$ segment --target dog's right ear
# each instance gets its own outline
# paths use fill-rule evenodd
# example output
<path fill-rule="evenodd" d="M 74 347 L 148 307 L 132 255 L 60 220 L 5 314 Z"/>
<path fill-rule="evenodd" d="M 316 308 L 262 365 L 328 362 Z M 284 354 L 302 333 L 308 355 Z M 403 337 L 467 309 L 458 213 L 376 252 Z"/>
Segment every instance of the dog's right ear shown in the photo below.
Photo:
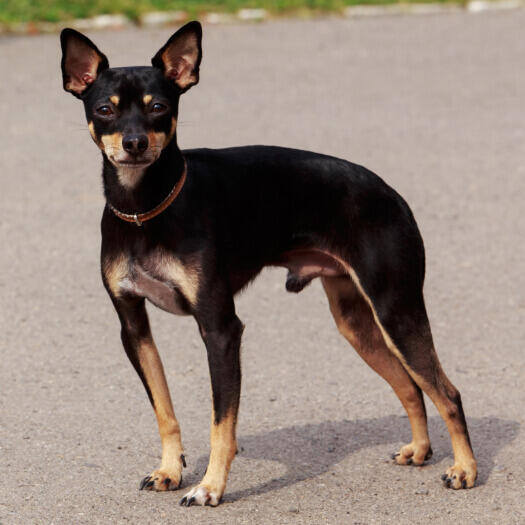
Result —
<path fill-rule="evenodd" d="M 60 38 L 62 50 L 62 58 L 61 65 L 64 89 L 80 99 L 84 92 L 96 79 L 99 74 L 110 66 L 105 55 L 101 53 L 91 40 L 77 31 L 66 27 L 61 33 Z"/>

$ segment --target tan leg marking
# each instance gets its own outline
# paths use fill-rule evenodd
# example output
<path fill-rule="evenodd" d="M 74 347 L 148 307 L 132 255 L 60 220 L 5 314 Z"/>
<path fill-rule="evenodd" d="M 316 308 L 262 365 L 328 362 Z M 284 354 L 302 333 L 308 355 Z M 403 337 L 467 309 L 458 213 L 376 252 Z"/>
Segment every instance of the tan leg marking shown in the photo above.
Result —
<path fill-rule="evenodd" d="M 110 97 L 109 96 L 109 100 L 116 106 L 118 106 L 120 101 L 120 97 L 118 95 L 114 95 Z"/>
<path fill-rule="evenodd" d="M 385 342 L 390 351 L 398 358 L 408 373 L 416 383 L 432 400 L 446 424 L 451 437 L 451 441 L 455 460 L 455 465 L 446 471 L 453 480 L 450 487 L 456 489 L 473 487 L 477 476 L 477 465 L 464 427 L 458 421 L 456 408 L 450 401 L 445 392 L 458 392 L 443 371 L 433 345 L 427 350 L 430 354 L 437 378 L 436 384 L 440 385 L 440 389 L 431 384 L 409 366 L 404 357 L 382 325 L 372 302 L 364 290 L 356 273 L 349 265 L 340 259 L 336 259 L 345 267 L 357 288 L 370 307 L 375 321 L 383 336 Z M 421 344 L 429 344 L 422 341 Z"/>
<path fill-rule="evenodd" d="M 454 465 L 446 470 L 446 478 L 450 478 L 450 487 L 454 489 L 469 488 L 473 487 L 477 477 L 477 464 L 463 424 L 458 419 L 457 407 L 444 395 L 442 391 L 429 384 L 421 377 L 414 373 L 414 379 L 422 385 L 421 388 L 427 393 L 434 403 L 447 426 L 451 439 L 454 456 Z M 438 382 L 443 390 L 458 392 L 440 367 L 438 373 Z"/>
<path fill-rule="evenodd" d="M 199 485 L 195 487 L 186 494 L 183 499 L 188 505 L 194 504 L 215 506 L 218 505 L 225 489 L 228 476 L 233 459 L 236 453 L 237 447 L 235 435 L 236 419 L 233 413 L 228 413 L 219 423 L 215 423 L 215 415 L 212 410 L 211 437 L 211 450 L 209 462 L 206 473 Z"/>
<path fill-rule="evenodd" d="M 141 341 L 137 352 L 139 361 L 152 396 L 162 447 L 162 456 L 160 468 L 151 473 L 148 481 L 143 488 L 159 491 L 173 490 L 179 487 L 182 476 L 182 461 L 181 456 L 184 452 L 181 440 L 180 428 L 174 413 L 171 399 L 161 360 L 154 342 L 151 336 Z"/>
<path fill-rule="evenodd" d="M 183 450 L 180 432 L 180 428 L 174 413 L 172 403 L 161 360 L 150 333 L 137 343 L 137 356 L 152 399 L 162 445 L 162 458 L 160 467 L 151 473 L 147 482 L 142 488 L 160 491 L 173 490 L 179 487 L 182 476 L 182 458 Z M 112 294 L 117 298 L 121 296 L 125 280 L 129 278 L 129 263 L 127 258 L 123 255 L 116 258 L 103 260 L 102 269 L 105 281 Z"/>
<path fill-rule="evenodd" d="M 404 368 L 397 357 L 385 345 L 384 339 L 375 322 L 369 307 L 349 277 L 322 277 L 322 283 L 328 298 L 330 309 L 340 333 L 346 338 L 368 365 L 388 382 L 400 400 L 408 415 L 412 431 L 412 442 L 401 449 L 395 460 L 399 464 L 408 464 L 421 465 L 431 454 L 426 415 L 423 398 L 421 392 Z"/>

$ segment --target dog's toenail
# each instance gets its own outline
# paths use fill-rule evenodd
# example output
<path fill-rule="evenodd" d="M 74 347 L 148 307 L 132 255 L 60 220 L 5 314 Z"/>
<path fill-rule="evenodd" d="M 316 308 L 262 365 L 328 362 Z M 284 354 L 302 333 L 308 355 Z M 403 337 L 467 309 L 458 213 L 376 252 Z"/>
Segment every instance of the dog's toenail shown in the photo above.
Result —
<path fill-rule="evenodd" d="M 139 489 L 139 490 L 143 490 L 147 483 L 150 479 L 150 476 L 146 476 L 148 477 L 143 478 L 140 484 Z"/>

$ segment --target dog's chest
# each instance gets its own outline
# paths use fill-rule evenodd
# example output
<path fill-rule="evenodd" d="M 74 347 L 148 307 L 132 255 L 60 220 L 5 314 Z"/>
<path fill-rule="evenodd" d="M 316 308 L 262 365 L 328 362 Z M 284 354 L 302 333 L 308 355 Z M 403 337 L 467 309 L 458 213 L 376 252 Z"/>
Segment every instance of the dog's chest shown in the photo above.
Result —
<path fill-rule="evenodd" d="M 127 257 L 126 271 L 118 277 L 118 287 L 120 293 L 130 293 L 145 298 L 158 307 L 164 310 L 177 315 L 189 315 L 191 307 L 195 300 L 198 284 L 198 280 L 192 268 L 187 267 L 178 259 L 172 256 L 156 252 L 143 257 Z"/>

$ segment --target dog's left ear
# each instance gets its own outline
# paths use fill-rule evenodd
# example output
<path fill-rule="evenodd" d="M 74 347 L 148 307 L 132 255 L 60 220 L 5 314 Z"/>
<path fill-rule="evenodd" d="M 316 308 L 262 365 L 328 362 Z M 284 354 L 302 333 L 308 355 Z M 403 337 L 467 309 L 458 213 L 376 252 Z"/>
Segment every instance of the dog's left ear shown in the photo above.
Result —
<path fill-rule="evenodd" d="M 202 38 L 202 28 L 200 23 L 196 21 L 192 21 L 187 24 L 174 33 L 167 42 L 157 53 L 152 59 L 152 65 L 162 70 L 166 78 L 173 81 L 178 87 L 182 93 L 186 91 L 192 86 L 198 83 L 199 77 L 199 68 L 202 56 L 201 42 Z"/>

